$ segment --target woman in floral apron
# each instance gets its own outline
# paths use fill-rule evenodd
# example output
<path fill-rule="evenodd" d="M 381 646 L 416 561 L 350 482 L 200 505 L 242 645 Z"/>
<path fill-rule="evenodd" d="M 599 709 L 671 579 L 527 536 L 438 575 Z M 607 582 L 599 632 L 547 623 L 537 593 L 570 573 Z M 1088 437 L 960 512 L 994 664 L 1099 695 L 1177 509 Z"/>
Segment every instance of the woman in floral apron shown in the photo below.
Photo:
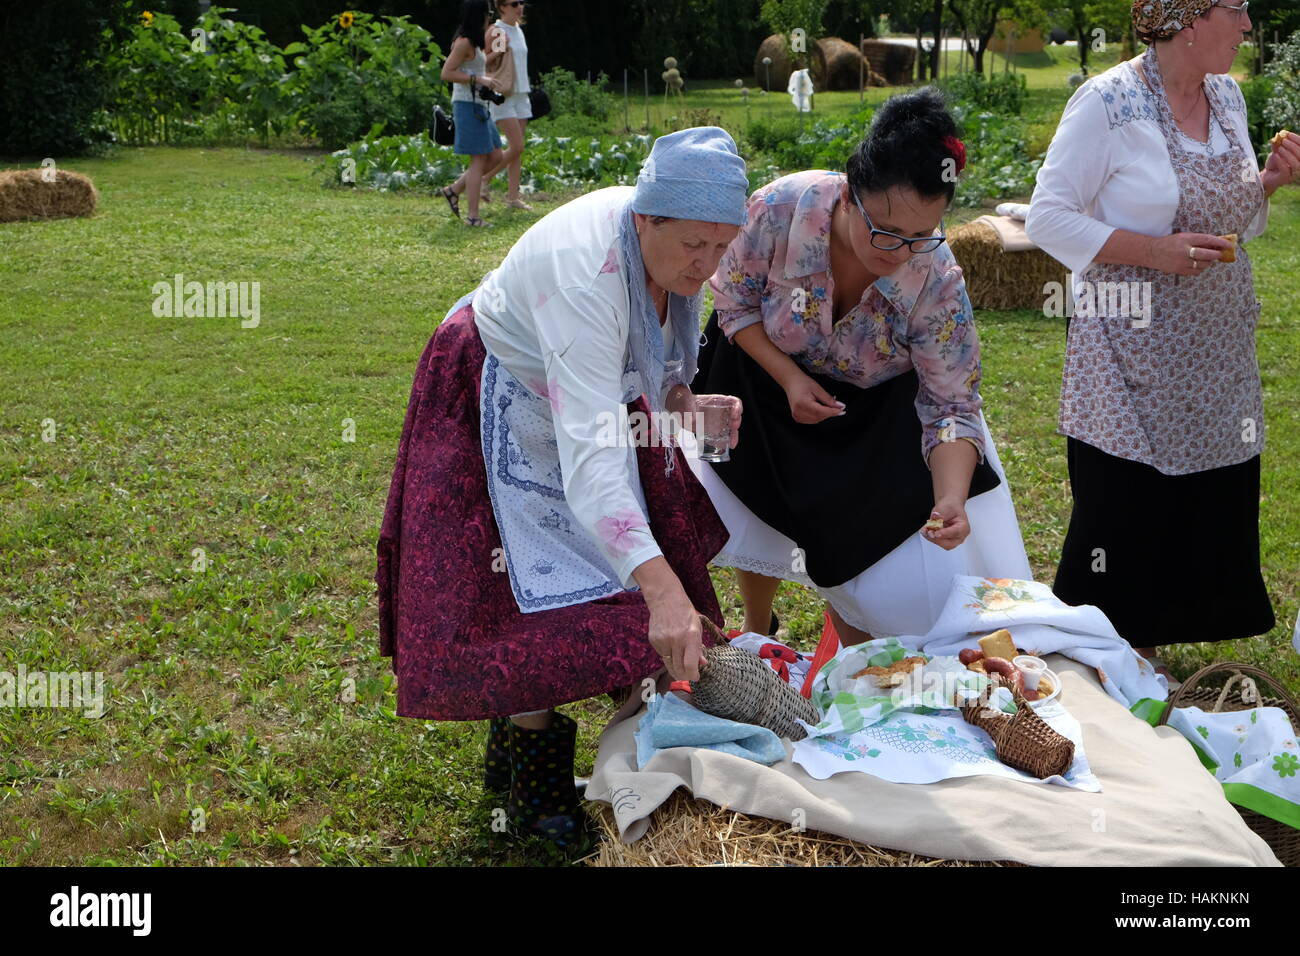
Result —
<path fill-rule="evenodd" d="M 1252 27 L 1244 5 L 1232 0 L 1135 0 L 1134 25 L 1147 50 L 1082 85 L 1069 101 L 1041 171 L 1026 224 L 1029 237 L 1072 270 L 1073 317 L 1069 324 L 1060 413 L 1075 504 L 1053 590 L 1070 604 L 1095 604 L 1146 658 L 1164 644 L 1237 639 L 1269 631 L 1276 622 L 1259 567 L 1258 509 L 1264 425 L 1255 333 L 1260 310 L 1245 242 L 1264 231 L 1271 192 L 1295 179 L 1300 165 L 1300 138 L 1283 139 L 1260 171 L 1248 136 L 1244 98 L 1229 70 L 1239 41 Z"/>

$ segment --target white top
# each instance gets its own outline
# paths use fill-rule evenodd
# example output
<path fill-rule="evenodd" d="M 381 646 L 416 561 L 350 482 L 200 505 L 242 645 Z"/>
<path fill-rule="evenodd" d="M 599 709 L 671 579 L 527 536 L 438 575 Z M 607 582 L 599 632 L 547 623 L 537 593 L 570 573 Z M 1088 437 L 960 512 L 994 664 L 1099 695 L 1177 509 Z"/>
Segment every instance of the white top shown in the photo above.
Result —
<path fill-rule="evenodd" d="M 466 60 L 459 66 L 459 70 L 481 78 L 486 72 L 486 57 L 483 49 L 476 47 L 474 56 Z M 474 98 L 467 83 L 454 82 L 451 100 L 474 102 Z"/>
<path fill-rule="evenodd" d="M 501 30 L 508 38 L 509 47 L 513 56 L 515 72 L 515 82 L 511 94 L 529 93 L 531 89 L 528 78 L 527 63 L 527 45 L 522 27 L 517 25 L 511 25 L 502 20 L 494 22 L 494 27 Z"/>
<path fill-rule="evenodd" d="M 1067 103 L 1037 179 L 1025 225 L 1029 239 L 1078 275 L 1085 272 L 1116 227 L 1151 236 L 1169 235 L 1179 202 L 1178 182 L 1158 120 L 1152 94 L 1128 60 L 1081 84 Z M 1235 80 L 1228 74 L 1206 76 L 1206 86 L 1217 88 L 1227 105 L 1231 131 L 1250 158 L 1257 154 L 1248 136 L 1244 98 Z M 1268 201 L 1238 240 L 1244 242 L 1262 233 L 1267 225 Z M 1228 149 L 1228 141 L 1217 123 L 1211 123 L 1211 146 L 1216 154 Z M 1188 137 L 1185 148 L 1204 150 L 1206 145 Z M 1244 174 L 1259 176 L 1255 164 Z"/>
<path fill-rule="evenodd" d="M 477 290 L 473 303 L 478 328 L 487 349 L 532 393 L 549 398 L 553 416 L 565 499 L 576 520 L 594 540 L 625 587 L 636 587 L 631 570 L 662 552 L 650 532 L 645 514 L 633 489 L 632 455 L 608 441 L 612 422 L 626 434 L 627 418 L 624 402 L 628 389 L 630 298 L 618 238 L 619 212 L 634 193 L 634 187 L 610 187 L 586 194 L 551 212 L 529 228 Z M 681 380 L 666 372 L 665 391 Z"/>

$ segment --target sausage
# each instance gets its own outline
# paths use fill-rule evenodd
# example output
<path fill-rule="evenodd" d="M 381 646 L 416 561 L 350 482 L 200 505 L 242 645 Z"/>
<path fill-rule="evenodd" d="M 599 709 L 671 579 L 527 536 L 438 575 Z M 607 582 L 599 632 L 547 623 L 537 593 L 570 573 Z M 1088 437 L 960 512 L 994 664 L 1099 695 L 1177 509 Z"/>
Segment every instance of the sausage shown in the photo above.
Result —
<path fill-rule="evenodd" d="M 968 648 L 960 651 L 958 657 L 960 663 L 967 666 L 976 661 L 983 659 L 983 651 L 978 649 L 972 649 Z"/>
<path fill-rule="evenodd" d="M 1003 658 L 995 657 L 986 657 L 984 661 L 986 671 L 991 674 L 1000 674 L 1010 677 L 1014 674 L 1019 673 L 1018 669 L 1009 661 Z"/>

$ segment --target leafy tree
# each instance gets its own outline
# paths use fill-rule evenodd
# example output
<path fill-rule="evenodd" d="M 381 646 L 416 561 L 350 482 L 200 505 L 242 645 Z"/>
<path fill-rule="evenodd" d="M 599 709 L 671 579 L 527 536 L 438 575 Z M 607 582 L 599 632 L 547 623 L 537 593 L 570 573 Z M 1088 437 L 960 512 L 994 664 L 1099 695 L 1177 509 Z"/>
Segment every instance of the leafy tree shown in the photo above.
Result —
<path fill-rule="evenodd" d="M 773 33 L 780 34 L 784 37 L 788 54 L 793 52 L 791 48 L 791 34 L 796 29 L 804 29 L 808 46 L 823 35 L 823 19 L 829 0 L 764 0 L 760 9 L 760 17 L 771 29 Z"/>

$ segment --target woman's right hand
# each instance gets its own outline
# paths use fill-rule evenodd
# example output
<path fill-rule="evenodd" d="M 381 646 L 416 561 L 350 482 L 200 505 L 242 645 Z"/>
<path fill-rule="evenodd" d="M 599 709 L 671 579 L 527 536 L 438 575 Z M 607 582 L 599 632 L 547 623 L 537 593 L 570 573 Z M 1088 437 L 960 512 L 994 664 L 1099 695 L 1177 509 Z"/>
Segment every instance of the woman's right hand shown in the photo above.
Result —
<path fill-rule="evenodd" d="M 800 424 L 813 424 L 845 413 L 844 404 L 836 400 L 811 377 L 800 372 L 785 385 L 785 389 L 793 419 Z"/>
<path fill-rule="evenodd" d="M 1167 273 L 1189 276 L 1203 274 L 1219 262 L 1220 250 L 1232 248 L 1232 242 L 1216 235 L 1186 232 L 1181 232 L 1167 236 L 1155 238 L 1151 245 L 1151 267 Z M 1192 248 L 1194 258 L 1189 256 L 1188 249 Z"/>
<path fill-rule="evenodd" d="M 649 640 L 674 680 L 698 680 L 701 666 L 706 661 L 703 655 L 701 624 L 697 612 L 679 585 L 674 594 L 657 598 L 647 597 L 650 613 Z"/>

